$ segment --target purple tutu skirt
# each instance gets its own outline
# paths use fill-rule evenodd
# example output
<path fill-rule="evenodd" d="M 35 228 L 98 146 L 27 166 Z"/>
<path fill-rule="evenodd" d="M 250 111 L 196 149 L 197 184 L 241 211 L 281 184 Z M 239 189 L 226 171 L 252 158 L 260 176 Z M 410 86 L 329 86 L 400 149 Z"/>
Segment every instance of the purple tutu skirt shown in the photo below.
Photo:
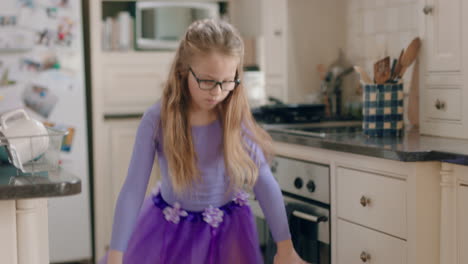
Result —
<path fill-rule="evenodd" d="M 131 237 L 124 255 L 124 264 L 238 264 L 259 264 L 263 263 L 259 246 L 257 230 L 251 210 L 247 203 L 245 193 L 236 196 L 234 200 L 219 208 L 210 207 L 201 212 L 184 211 L 177 202 L 171 207 L 163 198 L 159 192 L 146 199 L 142 207 L 136 227 Z M 99 263 L 105 263 L 106 257 Z"/>

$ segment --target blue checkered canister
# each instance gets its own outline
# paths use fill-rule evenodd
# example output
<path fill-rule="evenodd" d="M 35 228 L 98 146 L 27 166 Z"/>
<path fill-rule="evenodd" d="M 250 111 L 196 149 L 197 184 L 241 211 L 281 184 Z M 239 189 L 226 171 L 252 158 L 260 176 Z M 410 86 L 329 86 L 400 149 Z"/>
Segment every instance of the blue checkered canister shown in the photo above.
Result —
<path fill-rule="evenodd" d="M 386 84 L 365 84 L 363 88 L 363 133 L 369 136 L 383 137 L 388 136 L 401 136 L 403 133 L 404 120 L 403 122 L 403 84 L 394 84 L 388 83 Z"/>

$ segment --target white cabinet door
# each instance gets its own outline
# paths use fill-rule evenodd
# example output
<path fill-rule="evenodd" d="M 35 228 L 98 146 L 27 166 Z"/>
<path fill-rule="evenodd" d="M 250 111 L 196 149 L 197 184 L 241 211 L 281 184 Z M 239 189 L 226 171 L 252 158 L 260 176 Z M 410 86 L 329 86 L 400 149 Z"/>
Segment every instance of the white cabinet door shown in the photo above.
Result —
<path fill-rule="evenodd" d="M 16 221 L 16 209 L 14 200 L 4 200 L 0 202 L 0 255 L 2 260 L 5 263 L 17 264 L 17 235 L 16 228 L 17 230 Z"/>
<path fill-rule="evenodd" d="M 270 0 L 263 2 L 264 25 L 265 47 L 266 72 L 267 76 L 284 76 L 286 65 L 286 58 L 287 50 L 286 52 L 287 38 L 287 1 L 283 0 Z"/>
<path fill-rule="evenodd" d="M 383 264 L 403 264 L 407 263 L 406 258 L 406 242 L 391 236 L 342 220 L 338 220 L 337 228 L 338 240 L 338 252 L 336 264 L 360 264 L 364 263 Z"/>
<path fill-rule="evenodd" d="M 132 119 L 130 120 L 109 121 L 108 137 L 110 141 L 109 148 L 109 152 L 110 161 L 109 166 L 110 184 L 112 188 L 112 207 L 113 209 L 123 184 L 127 176 L 127 172 L 131 157 L 138 127 L 140 120 L 138 119 Z M 153 168 L 151 179 L 153 181 L 157 176 L 158 168 Z M 152 187 L 152 181 L 147 186 Z"/>
<path fill-rule="evenodd" d="M 463 185 L 458 188 L 458 234 L 457 232 L 458 238 L 458 264 L 463 264 L 468 263 L 468 186 Z"/>
<path fill-rule="evenodd" d="M 115 205 L 122 186 L 127 176 L 127 172 L 133 149 L 138 126 L 140 122 L 140 119 L 128 119 L 126 120 L 114 120 L 106 122 L 106 140 L 105 144 L 107 151 L 106 172 L 107 170 L 106 178 L 107 177 L 106 181 L 108 184 L 105 195 L 107 208 L 106 217 L 106 230 L 107 236 L 110 240 L 111 234 Z M 159 177 L 159 169 L 157 165 L 154 165 L 148 186 L 148 190 L 152 188 Z M 108 244 L 110 241 L 106 241 Z"/>
<path fill-rule="evenodd" d="M 407 238 L 407 229 L 406 198 L 407 187 L 404 180 L 393 178 L 388 176 L 365 172 L 357 170 L 340 167 L 337 170 L 337 211 L 338 217 L 368 227 L 405 239 Z"/>
<path fill-rule="evenodd" d="M 284 101 L 288 101 L 287 86 L 287 62 L 287 43 L 288 39 L 287 10 L 288 0 L 230 0 L 230 8 L 232 23 L 247 37 L 255 37 L 259 43 L 256 50 L 260 53 L 259 60 L 261 70 L 265 72 L 265 88 L 267 96 L 272 96 Z M 258 22 L 256 21 L 255 16 L 259 17 Z"/>
<path fill-rule="evenodd" d="M 109 55 L 103 56 L 104 59 L 102 71 L 102 84 L 103 98 L 104 112 L 107 114 L 117 114 L 142 113 L 158 99 L 161 97 L 174 54 L 171 52 L 152 54 L 138 53 L 134 52 L 130 53 L 117 54 L 113 53 Z"/>
<path fill-rule="evenodd" d="M 264 42 L 264 64 L 266 80 L 266 91 L 267 95 L 273 96 L 284 101 L 288 100 L 286 91 L 287 87 L 287 5 L 287 0 L 263 0 L 262 3 L 263 28 Z"/>
<path fill-rule="evenodd" d="M 114 208 L 120 191 L 127 175 L 127 171 L 131 156 L 138 126 L 140 120 L 128 120 L 126 121 L 111 121 L 108 128 L 109 150 L 110 163 L 108 164 L 108 168 L 112 193 L 111 194 L 112 208 Z"/>
<path fill-rule="evenodd" d="M 427 69 L 431 72 L 455 72 L 461 70 L 461 64 L 462 54 L 461 50 L 462 44 L 462 0 L 427 0 L 424 9 L 425 16 L 427 53 L 425 54 L 427 59 Z"/>

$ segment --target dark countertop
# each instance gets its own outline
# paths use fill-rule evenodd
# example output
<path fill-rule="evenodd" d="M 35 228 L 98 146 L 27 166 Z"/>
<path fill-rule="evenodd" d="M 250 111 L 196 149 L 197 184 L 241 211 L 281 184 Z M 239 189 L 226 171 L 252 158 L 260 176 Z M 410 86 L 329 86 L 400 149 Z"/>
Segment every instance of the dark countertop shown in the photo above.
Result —
<path fill-rule="evenodd" d="M 406 131 L 402 137 L 390 137 L 380 138 L 368 137 L 361 132 L 336 134 L 329 134 L 322 138 L 294 134 L 285 132 L 271 131 L 267 130 L 275 141 L 290 143 L 322 148 L 332 150 L 388 159 L 408 162 L 425 161 L 440 161 L 464 165 L 468 165 L 468 140 L 446 138 L 420 135 L 418 130 Z"/>
<path fill-rule="evenodd" d="M 81 180 L 77 177 L 67 172 L 62 170 L 46 173 L 38 173 L 33 176 L 29 175 L 11 176 L 12 175 L 16 175 L 16 171 L 14 167 L 0 165 L 0 200 L 14 200 L 32 198 L 52 197 L 73 195 L 81 192 Z"/>

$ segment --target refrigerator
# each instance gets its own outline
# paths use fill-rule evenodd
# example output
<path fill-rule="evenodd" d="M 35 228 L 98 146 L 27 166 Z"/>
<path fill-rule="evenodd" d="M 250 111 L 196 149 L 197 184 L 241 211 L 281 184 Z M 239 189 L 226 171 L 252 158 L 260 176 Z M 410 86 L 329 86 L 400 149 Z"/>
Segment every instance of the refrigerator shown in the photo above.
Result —
<path fill-rule="evenodd" d="M 50 259 L 52 263 L 59 262 L 92 260 L 91 214 L 88 145 L 83 33 L 81 0 L 0 0 L 0 113 L 23 107 L 31 117 L 56 128 L 69 131 L 61 147 L 60 166 L 81 179 L 82 191 L 79 195 L 49 198 L 49 237 Z"/>

